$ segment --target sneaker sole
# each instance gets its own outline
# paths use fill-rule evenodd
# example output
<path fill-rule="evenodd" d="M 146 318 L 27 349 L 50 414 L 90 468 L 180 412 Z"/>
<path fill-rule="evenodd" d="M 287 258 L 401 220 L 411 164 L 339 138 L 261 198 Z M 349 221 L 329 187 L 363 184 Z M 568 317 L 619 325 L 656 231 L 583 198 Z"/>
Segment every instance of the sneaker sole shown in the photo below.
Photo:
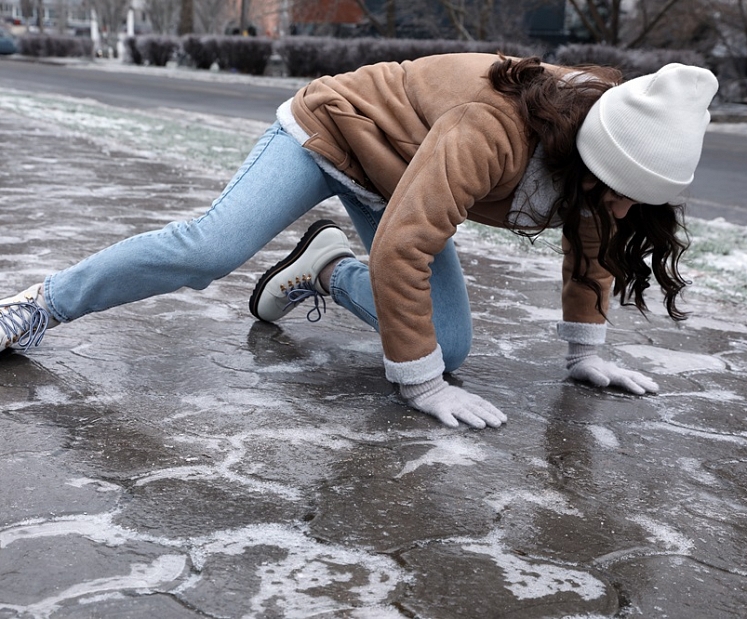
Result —
<path fill-rule="evenodd" d="M 311 241 L 323 230 L 329 228 L 340 228 L 337 224 L 330 220 L 319 220 L 310 226 L 291 253 L 285 258 L 269 269 L 261 276 L 249 300 L 249 310 L 257 319 L 265 321 L 262 317 L 258 315 L 258 307 L 259 300 L 268 283 L 274 276 L 293 262 L 304 252 Z"/>

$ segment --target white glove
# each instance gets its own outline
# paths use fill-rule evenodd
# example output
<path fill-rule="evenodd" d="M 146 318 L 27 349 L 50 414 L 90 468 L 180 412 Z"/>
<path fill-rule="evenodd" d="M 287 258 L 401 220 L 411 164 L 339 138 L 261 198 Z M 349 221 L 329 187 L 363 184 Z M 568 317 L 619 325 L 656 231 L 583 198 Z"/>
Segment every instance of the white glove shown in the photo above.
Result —
<path fill-rule="evenodd" d="M 636 395 L 642 395 L 647 392 L 658 393 L 659 387 L 655 382 L 639 372 L 624 369 L 611 362 L 605 361 L 596 354 L 596 346 L 572 343 L 568 343 L 567 368 L 572 378 L 590 383 L 595 386 L 600 387 L 614 386 L 622 388 Z"/>
<path fill-rule="evenodd" d="M 419 410 L 436 418 L 445 425 L 454 428 L 459 426 L 459 420 L 475 428 L 484 428 L 485 426 L 498 427 L 507 421 L 506 415 L 480 396 L 468 392 L 461 388 L 449 385 L 442 377 L 439 376 L 426 382 L 414 385 L 400 385 L 400 392 L 410 405 Z"/>

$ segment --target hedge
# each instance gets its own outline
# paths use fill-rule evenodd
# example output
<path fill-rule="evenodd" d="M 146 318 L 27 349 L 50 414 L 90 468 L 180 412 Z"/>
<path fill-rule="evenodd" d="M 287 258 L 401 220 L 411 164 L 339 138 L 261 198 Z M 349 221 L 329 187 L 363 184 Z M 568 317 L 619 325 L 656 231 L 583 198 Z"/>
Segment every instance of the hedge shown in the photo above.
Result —
<path fill-rule="evenodd" d="M 596 64 L 615 67 L 622 71 L 624 77 L 628 79 L 656 72 L 660 68 L 666 64 L 676 62 L 703 67 L 708 67 L 705 57 L 701 54 L 692 50 L 642 49 L 625 50 L 607 45 L 574 44 L 559 47 L 552 56 L 551 60 L 559 64 L 570 65 Z"/>
<path fill-rule="evenodd" d="M 26 34 L 17 39 L 18 54 L 33 57 L 93 57 L 93 42 L 91 38 L 57 35 L 33 34 Z"/>
<path fill-rule="evenodd" d="M 350 71 L 362 66 L 383 61 L 394 61 L 399 62 L 435 54 L 459 52 L 476 52 L 495 53 L 500 52 L 510 55 L 524 56 L 529 55 L 543 55 L 544 49 L 539 46 L 535 47 L 508 42 L 462 41 L 439 39 L 426 40 L 420 39 L 387 39 L 373 38 L 339 39 L 326 37 L 294 36 L 280 39 L 275 43 L 275 51 L 282 59 L 289 76 L 298 77 L 313 77 Z"/>
<path fill-rule="evenodd" d="M 627 78 L 654 72 L 664 64 L 675 62 L 707 67 L 709 62 L 702 54 L 689 50 L 629 50 L 603 45 L 563 45 L 550 52 L 540 45 L 526 45 L 505 41 L 462 41 L 439 39 L 403 39 L 355 38 L 339 39 L 328 37 L 292 36 L 275 40 L 261 37 L 188 35 L 182 37 L 163 35 L 143 35 L 125 38 L 125 61 L 140 65 L 164 66 L 170 61 L 204 70 L 216 66 L 222 70 L 255 75 L 265 75 L 271 59 L 281 59 L 285 75 L 292 77 L 310 78 L 349 71 L 364 65 L 384 61 L 401 61 L 434 54 L 461 52 L 501 53 L 518 56 L 537 55 L 550 62 L 569 65 L 598 64 L 618 67 Z M 93 44 L 90 38 L 49 35 L 24 35 L 18 39 L 20 53 L 29 56 L 92 56 Z"/>

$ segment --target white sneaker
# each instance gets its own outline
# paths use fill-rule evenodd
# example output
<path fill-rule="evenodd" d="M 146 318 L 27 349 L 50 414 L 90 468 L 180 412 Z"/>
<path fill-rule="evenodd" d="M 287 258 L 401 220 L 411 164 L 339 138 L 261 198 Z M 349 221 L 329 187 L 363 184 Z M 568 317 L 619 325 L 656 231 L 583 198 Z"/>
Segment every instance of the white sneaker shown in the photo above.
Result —
<path fill-rule="evenodd" d="M 292 252 L 284 259 L 266 271 L 261 277 L 251 296 L 249 303 L 251 313 L 260 320 L 273 322 L 283 317 L 305 299 L 313 297 L 315 306 L 306 314 L 309 321 L 316 322 L 321 318 L 319 303 L 321 299 L 322 307 L 326 312 L 326 303 L 322 297 L 328 294 L 318 281 L 319 275 L 323 268 L 333 260 L 345 257 L 355 257 L 344 233 L 335 223 L 329 220 L 320 220 L 311 225 Z"/>
<path fill-rule="evenodd" d="M 0 351 L 17 344 L 22 350 L 27 351 L 31 346 L 39 346 L 47 329 L 55 326 L 60 323 L 52 317 L 49 312 L 43 297 L 43 284 L 37 284 L 15 296 L 0 300 Z"/>

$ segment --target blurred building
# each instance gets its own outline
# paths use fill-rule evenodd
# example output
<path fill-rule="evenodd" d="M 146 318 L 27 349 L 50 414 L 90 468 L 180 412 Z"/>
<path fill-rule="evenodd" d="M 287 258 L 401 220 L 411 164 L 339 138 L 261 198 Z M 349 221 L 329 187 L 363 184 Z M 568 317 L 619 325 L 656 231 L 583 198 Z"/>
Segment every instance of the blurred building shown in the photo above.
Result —
<path fill-rule="evenodd" d="M 292 34 L 322 34 L 335 35 L 340 28 L 356 26 L 364 22 L 364 13 L 356 0 L 251 0 L 247 17 L 260 36 L 276 37 Z"/>
<path fill-rule="evenodd" d="M 91 0 L 50 0 L 40 3 L 35 0 L 0 0 L 0 20 L 6 24 L 14 34 L 19 35 L 28 32 L 39 32 L 41 16 L 41 27 L 45 32 L 63 34 L 83 36 L 90 36 L 92 24 L 96 28 L 95 15 L 91 9 Z M 130 5 L 130 22 L 134 23 L 136 32 L 147 25 L 147 17 L 144 7 L 144 0 L 131 0 Z M 126 28 L 127 21 L 122 22 L 122 31 Z M 41 6 L 41 15 L 38 13 Z"/>
<path fill-rule="evenodd" d="M 375 36 L 383 34 L 373 27 L 369 14 L 381 21 L 393 20 L 397 37 L 430 38 L 456 36 L 449 28 L 449 19 L 440 0 L 406 0 L 396 3 L 395 14 L 386 13 L 391 7 L 386 0 L 365 0 L 363 6 L 356 0 L 192 0 L 196 17 L 194 27 L 196 33 L 246 33 L 275 38 L 297 34 L 335 36 Z M 96 5 L 95 0 L 0 0 L 0 19 L 8 25 L 15 34 L 38 31 L 41 22 L 43 31 L 97 37 L 95 33 L 98 23 L 91 7 Z M 562 43 L 566 35 L 565 18 L 565 0 L 502 0 L 489 19 L 498 30 L 485 22 L 478 38 L 511 35 L 544 40 L 553 44 Z M 146 33 L 152 31 L 176 34 L 176 22 L 164 25 L 153 13 L 153 25 L 146 10 L 146 0 L 131 0 L 120 25 L 120 32 Z M 157 2 L 173 4 L 177 16 L 182 0 L 155 0 L 152 7 L 158 8 Z M 501 11 L 506 11 L 519 20 L 515 23 L 503 23 Z M 215 18 L 206 23 L 205 14 Z M 468 9 L 472 0 L 465 0 Z"/>
<path fill-rule="evenodd" d="M 394 5 L 394 14 L 390 13 L 391 6 L 387 0 L 364 0 L 365 11 L 357 0 L 243 0 L 244 5 L 248 7 L 246 18 L 259 35 L 274 37 L 297 34 L 344 36 L 382 35 L 372 25 L 368 15 L 374 15 L 381 23 L 393 18 L 396 36 L 410 38 L 434 38 L 440 36 L 450 37 L 456 34 L 450 27 L 450 20 L 443 3 L 438 0 L 410 0 L 398 2 Z M 504 36 L 506 28 L 519 35 L 544 40 L 551 43 L 561 43 L 565 36 L 565 12 L 566 0 L 504 0 L 500 5 L 496 3 L 496 10 L 489 21 L 495 22 L 497 32 L 490 32 L 489 24 L 483 24 L 483 34 Z M 520 33 L 511 25 L 500 23 L 502 11 L 507 11 L 518 19 Z M 466 0 L 465 8 L 474 12 L 480 8 L 477 3 Z"/>

